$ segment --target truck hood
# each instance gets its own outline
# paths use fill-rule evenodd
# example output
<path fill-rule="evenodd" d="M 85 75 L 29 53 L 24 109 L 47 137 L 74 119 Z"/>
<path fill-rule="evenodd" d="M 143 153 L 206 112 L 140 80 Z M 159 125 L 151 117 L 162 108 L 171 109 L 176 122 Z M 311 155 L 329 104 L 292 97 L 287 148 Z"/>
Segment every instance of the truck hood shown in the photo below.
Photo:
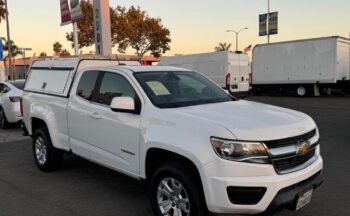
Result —
<path fill-rule="evenodd" d="M 238 140 L 255 141 L 264 141 L 280 139 L 296 136 L 306 133 L 316 128 L 314 121 L 308 116 L 300 112 L 265 104 L 241 100 L 231 102 L 211 104 L 180 108 L 173 110 L 181 115 L 185 115 L 188 118 L 196 118 L 204 121 L 208 121 L 213 124 L 222 126 L 231 132 Z M 215 136 L 215 134 L 211 134 L 211 136 Z"/>

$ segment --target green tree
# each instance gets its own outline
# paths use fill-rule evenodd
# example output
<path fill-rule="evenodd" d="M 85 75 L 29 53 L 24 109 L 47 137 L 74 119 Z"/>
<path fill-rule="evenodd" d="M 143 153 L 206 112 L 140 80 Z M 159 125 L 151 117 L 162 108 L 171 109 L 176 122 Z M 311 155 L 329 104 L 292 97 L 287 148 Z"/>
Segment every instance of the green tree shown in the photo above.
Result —
<path fill-rule="evenodd" d="M 15 44 L 13 40 L 10 40 L 11 54 L 11 58 L 13 59 L 9 59 L 9 64 L 13 63 L 15 59 L 18 55 L 23 55 L 23 54 L 22 50 L 21 52 L 18 46 L 16 45 Z M 6 59 L 10 58 L 9 57 L 8 46 L 4 46 L 3 49 L 3 50 L 8 53 L 5 55 L 4 62 L 6 68 Z M 16 77 L 16 73 L 14 69 L 12 67 L 12 71 L 10 73 L 12 74 L 11 77 Z M 3 41 L 5 42 L 3 43 L 8 44 L 8 41 L 6 40 Z"/>
<path fill-rule="evenodd" d="M 41 52 L 39 56 L 39 57 L 43 58 L 47 57 L 47 53 L 45 52 Z"/>
<path fill-rule="evenodd" d="M 6 17 L 6 10 L 4 0 L 0 0 L 0 24 L 1 22 L 1 21 L 5 19 Z"/>
<path fill-rule="evenodd" d="M 137 7 L 132 6 L 128 9 L 118 6 L 115 11 L 116 13 L 116 19 L 112 21 L 116 23 L 116 27 L 115 32 L 117 33 L 113 39 L 118 43 L 118 52 L 124 53 L 128 47 L 130 47 L 135 50 L 140 61 L 144 55 L 149 52 L 156 57 L 160 56 L 170 49 L 169 43 L 171 42 L 169 29 L 163 26 L 160 18 L 153 18 L 149 16 L 146 12 Z"/>
<path fill-rule="evenodd" d="M 18 46 L 16 45 L 15 44 L 13 40 L 10 41 L 11 51 L 12 57 L 13 59 L 19 55 L 23 55 L 23 54 L 22 50 L 21 52 Z M 9 47 L 5 46 L 4 45 L 3 50 L 7 52 L 6 58 L 7 56 L 7 59 L 9 55 L 8 54 L 8 48 Z M 7 44 L 9 43 L 5 40 L 5 42 L 3 43 Z"/>
<path fill-rule="evenodd" d="M 60 56 L 65 57 L 66 56 L 70 56 L 71 55 L 69 51 L 67 49 L 63 49 L 60 54 Z"/>
<path fill-rule="evenodd" d="M 213 49 L 217 52 L 224 51 L 229 51 L 231 47 L 232 44 L 230 43 L 231 44 L 227 44 L 226 42 L 224 43 L 219 43 L 218 46 L 217 46 Z"/>
<path fill-rule="evenodd" d="M 60 56 L 62 49 L 62 44 L 58 43 L 60 42 L 55 42 L 53 45 L 53 50 L 56 56 Z"/>
<path fill-rule="evenodd" d="M 88 47 L 94 44 L 95 42 L 94 30 L 93 17 L 93 6 L 91 2 L 87 0 L 83 0 L 79 2 L 84 16 L 84 18 L 79 21 L 78 24 L 78 39 L 80 48 L 84 47 Z M 72 49 L 74 46 L 74 37 L 73 32 L 68 32 L 70 33 L 66 33 L 66 39 L 70 42 L 72 43 Z M 116 23 L 111 22 L 111 34 L 112 38 L 116 33 L 115 31 L 116 27 L 114 26 Z M 113 9 L 111 8 L 110 7 L 111 20 L 114 20 L 116 16 Z M 112 39 L 112 43 L 113 47 L 115 45 L 115 41 L 113 40 Z"/>

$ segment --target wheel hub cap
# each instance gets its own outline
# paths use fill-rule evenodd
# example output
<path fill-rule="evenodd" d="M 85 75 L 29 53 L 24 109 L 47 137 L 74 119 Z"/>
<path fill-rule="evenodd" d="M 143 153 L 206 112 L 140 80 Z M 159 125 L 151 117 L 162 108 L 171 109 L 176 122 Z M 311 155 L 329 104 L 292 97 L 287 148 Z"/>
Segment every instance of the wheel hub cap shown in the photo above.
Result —
<path fill-rule="evenodd" d="M 38 162 L 42 165 L 46 163 L 47 159 L 47 149 L 45 144 L 44 143 L 44 138 L 39 136 L 35 141 L 35 155 Z"/>
<path fill-rule="evenodd" d="M 190 212 L 190 205 L 189 198 L 187 192 L 183 186 L 180 182 L 173 178 L 164 178 L 159 184 L 157 194 L 158 204 L 162 215 L 167 216 L 188 216 Z"/>

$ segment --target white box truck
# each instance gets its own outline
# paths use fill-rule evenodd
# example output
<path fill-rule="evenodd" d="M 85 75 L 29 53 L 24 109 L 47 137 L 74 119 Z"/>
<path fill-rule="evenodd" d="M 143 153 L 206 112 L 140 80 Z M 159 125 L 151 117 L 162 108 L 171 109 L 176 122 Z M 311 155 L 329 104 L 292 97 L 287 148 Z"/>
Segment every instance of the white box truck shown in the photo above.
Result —
<path fill-rule="evenodd" d="M 206 76 L 212 80 L 217 84 L 222 87 L 228 90 L 233 94 L 238 95 L 247 94 L 250 90 L 250 86 L 251 78 L 250 80 L 251 68 L 249 62 L 248 54 L 242 53 L 238 53 L 227 51 L 221 52 L 215 52 L 199 54 L 184 55 L 180 55 L 171 57 L 166 57 L 162 58 L 159 64 L 161 66 L 171 66 L 183 68 L 196 71 Z"/>
<path fill-rule="evenodd" d="M 253 79 L 252 83 L 254 93 L 262 93 L 293 92 L 301 96 L 317 94 L 319 92 L 327 92 L 329 95 L 333 89 L 343 89 L 349 87 L 350 73 L 350 58 L 349 54 L 350 48 L 350 40 L 345 38 L 335 36 L 330 37 L 292 41 L 261 45 L 257 45 L 253 51 L 253 67 L 252 65 Z"/>

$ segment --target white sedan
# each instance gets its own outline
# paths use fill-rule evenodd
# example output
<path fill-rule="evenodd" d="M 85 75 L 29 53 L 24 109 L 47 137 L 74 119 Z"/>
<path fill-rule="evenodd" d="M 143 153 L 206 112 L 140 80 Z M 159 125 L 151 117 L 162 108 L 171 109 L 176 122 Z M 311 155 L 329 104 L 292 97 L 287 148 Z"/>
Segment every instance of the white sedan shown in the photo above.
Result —
<path fill-rule="evenodd" d="M 26 80 L 17 80 L 15 81 L 6 81 L 8 82 L 1 81 L 0 84 L 0 128 L 4 129 L 8 127 L 10 123 L 16 123 L 22 120 L 22 117 L 20 109 L 20 97 L 22 96 L 23 92 L 22 92 L 25 81 Z"/>

